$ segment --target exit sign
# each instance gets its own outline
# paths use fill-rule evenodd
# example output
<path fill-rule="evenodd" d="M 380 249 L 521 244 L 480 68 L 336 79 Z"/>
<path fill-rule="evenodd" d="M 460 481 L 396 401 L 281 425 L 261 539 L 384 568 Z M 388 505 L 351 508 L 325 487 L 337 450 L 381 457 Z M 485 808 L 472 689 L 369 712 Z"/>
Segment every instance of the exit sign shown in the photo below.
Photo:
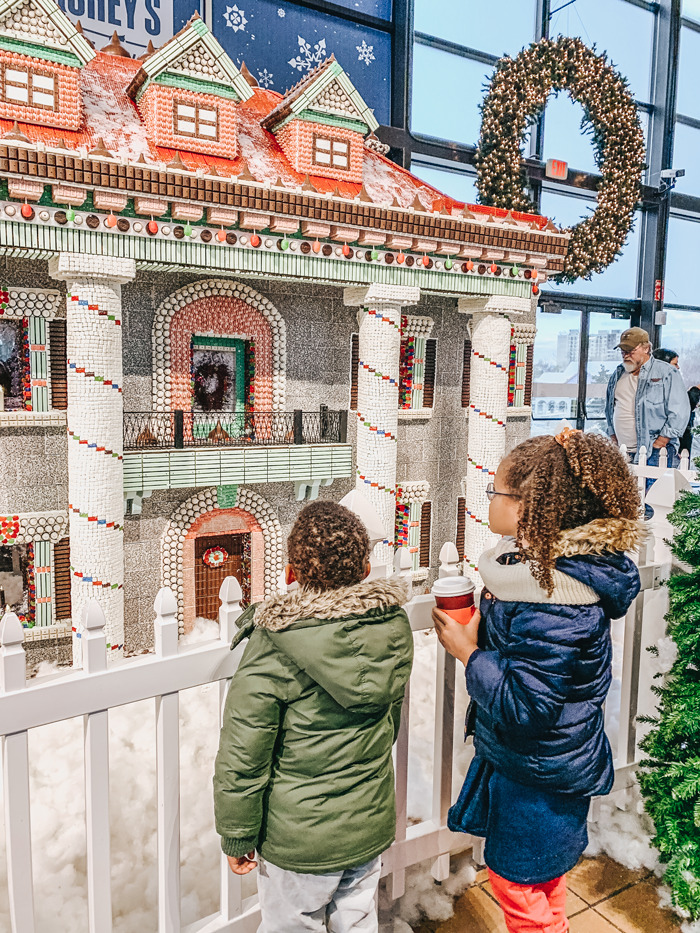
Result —
<path fill-rule="evenodd" d="M 563 161 L 555 159 L 548 159 L 546 165 L 546 177 L 559 180 L 566 180 L 568 176 L 568 164 Z"/>

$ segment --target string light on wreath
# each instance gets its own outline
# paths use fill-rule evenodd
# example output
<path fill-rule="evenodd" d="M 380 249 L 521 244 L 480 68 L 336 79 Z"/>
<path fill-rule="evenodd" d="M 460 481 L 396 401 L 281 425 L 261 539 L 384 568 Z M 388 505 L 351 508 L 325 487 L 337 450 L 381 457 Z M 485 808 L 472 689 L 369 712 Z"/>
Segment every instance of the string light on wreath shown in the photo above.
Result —
<path fill-rule="evenodd" d="M 541 115 L 552 92 L 566 91 L 584 109 L 583 130 L 591 135 L 595 160 L 602 176 L 594 212 L 572 228 L 563 272 L 557 278 L 570 282 L 604 270 L 620 253 L 631 228 L 633 215 L 638 200 L 645 156 L 643 132 L 636 106 L 625 79 L 606 59 L 577 38 L 561 37 L 535 42 L 513 59 L 507 56 L 499 60 L 482 107 L 482 125 L 477 155 L 478 187 L 481 204 L 532 213 L 536 208 L 525 190 L 527 180 L 523 164 L 523 140 L 528 127 Z"/>

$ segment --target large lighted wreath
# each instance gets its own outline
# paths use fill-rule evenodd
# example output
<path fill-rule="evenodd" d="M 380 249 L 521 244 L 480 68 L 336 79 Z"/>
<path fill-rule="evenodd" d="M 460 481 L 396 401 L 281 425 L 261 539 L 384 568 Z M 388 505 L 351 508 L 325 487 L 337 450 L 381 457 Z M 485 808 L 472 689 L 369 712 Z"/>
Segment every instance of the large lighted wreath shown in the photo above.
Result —
<path fill-rule="evenodd" d="M 499 60 L 482 107 L 482 123 L 477 158 L 479 196 L 483 204 L 530 213 L 536 208 L 525 192 L 526 178 L 522 163 L 522 144 L 526 131 L 541 113 L 551 93 L 564 90 L 585 109 L 581 128 L 592 135 L 595 160 L 602 175 L 595 212 L 573 227 L 564 269 L 559 278 L 571 282 L 606 268 L 621 251 L 631 227 L 633 213 L 638 199 L 645 154 L 643 133 L 635 104 L 624 77 L 601 56 L 577 38 L 559 37 L 534 43 L 513 59 L 507 56 Z"/>
<path fill-rule="evenodd" d="M 229 555 L 225 548 L 218 546 L 209 548 L 205 551 L 202 557 L 203 562 L 210 568 L 217 568 L 223 564 L 228 559 Z"/>

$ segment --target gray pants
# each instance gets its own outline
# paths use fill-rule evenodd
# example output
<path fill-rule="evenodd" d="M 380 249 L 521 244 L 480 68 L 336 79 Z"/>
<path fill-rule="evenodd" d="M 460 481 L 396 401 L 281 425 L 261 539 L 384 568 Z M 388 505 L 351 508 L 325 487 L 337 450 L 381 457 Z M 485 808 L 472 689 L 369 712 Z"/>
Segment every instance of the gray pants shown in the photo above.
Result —
<path fill-rule="evenodd" d="M 376 898 L 381 866 L 380 857 L 356 868 L 324 874 L 299 873 L 278 868 L 259 857 L 258 891 L 263 920 L 256 933 L 342 933 L 378 933 L 378 924 Z"/>

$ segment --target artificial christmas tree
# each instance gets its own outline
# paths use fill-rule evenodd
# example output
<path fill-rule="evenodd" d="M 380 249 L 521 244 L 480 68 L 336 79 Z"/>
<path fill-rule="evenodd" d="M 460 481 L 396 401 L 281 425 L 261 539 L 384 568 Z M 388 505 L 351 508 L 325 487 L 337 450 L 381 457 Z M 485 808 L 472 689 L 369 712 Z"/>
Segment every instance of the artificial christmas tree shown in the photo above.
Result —
<path fill-rule="evenodd" d="M 675 530 L 672 546 L 673 555 L 685 566 L 668 580 L 670 605 L 667 617 L 669 635 L 677 646 L 677 657 L 663 684 L 653 688 L 659 699 L 658 718 L 639 717 L 654 726 L 640 745 L 648 757 L 642 762 L 639 780 L 647 811 L 655 823 L 654 843 L 667 866 L 664 880 L 670 886 L 674 903 L 695 918 L 700 917 L 700 493 L 683 492 L 668 517 Z"/>

